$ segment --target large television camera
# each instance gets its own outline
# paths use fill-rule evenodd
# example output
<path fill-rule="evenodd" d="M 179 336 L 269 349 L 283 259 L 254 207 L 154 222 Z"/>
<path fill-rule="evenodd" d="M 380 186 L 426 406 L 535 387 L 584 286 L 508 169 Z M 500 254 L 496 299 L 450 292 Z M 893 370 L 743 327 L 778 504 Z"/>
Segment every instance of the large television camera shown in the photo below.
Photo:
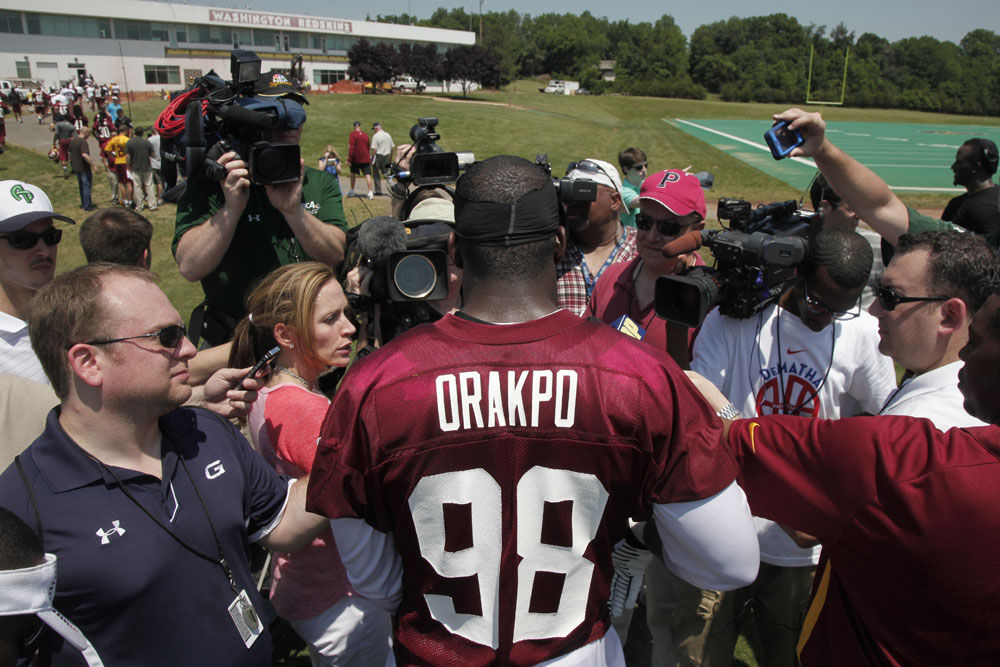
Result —
<path fill-rule="evenodd" d="M 413 153 L 408 170 L 400 170 L 398 163 L 390 166 L 391 175 L 402 183 L 423 186 L 443 185 L 455 182 L 459 176 L 460 170 L 475 160 L 472 152 L 444 152 L 436 142 L 442 137 L 437 131 L 438 117 L 421 117 L 416 124 L 412 126 L 409 133 L 413 146 Z"/>
<path fill-rule="evenodd" d="M 715 260 L 713 268 L 697 267 L 680 276 L 662 276 L 657 279 L 654 300 L 656 314 L 660 317 L 690 327 L 699 326 L 711 308 L 718 305 L 722 315 L 744 320 L 777 300 L 795 280 L 795 269 L 805 258 L 808 247 L 806 238 L 815 213 L 799 209 L 795 201 L 775 202 L 752 209 L 750 203 L 744 200 L 722 198 L 718 206 L 718 219 L 730 221 L 730 228 L 721 230 L 703 230 L 691 232 L 664 246 L 664 254 L 670 256 L 694 250 L 703 245 L 710 249 Z"/>
<path fill-rule="evenodd" d="M 301 103 L 279 97 L 267 97 L 256 94 L 261 72 L 261 60 L 254 52 L 235 49 L 231 55 L 231 81 L 222 80 L 214 71 L 195 80 L 195 88 L 185 100 L 184 133 L 178 142 L 184 150 L 187 177 L 218 181 L 225 177 L 226 169 L 216 161 L 226 152 L 234 151 L 248 164 L 250 182 L 261 185 L 275 184 L 297 181 L 300 176 L 300 149 L 298 143 L 273 143 L 264 140 L 265 131 L 300 127 L 305 118 Z M 285 77 L 284 82 L 292 89 L 298 89 Z"/>

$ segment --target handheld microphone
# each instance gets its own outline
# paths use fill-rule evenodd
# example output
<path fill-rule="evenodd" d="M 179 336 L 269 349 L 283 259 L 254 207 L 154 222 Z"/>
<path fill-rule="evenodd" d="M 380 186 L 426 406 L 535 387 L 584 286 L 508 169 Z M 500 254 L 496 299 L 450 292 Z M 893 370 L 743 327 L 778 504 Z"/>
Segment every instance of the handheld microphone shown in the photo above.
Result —
<path fill-rule="evenodd" d="M 711 235 L 711 230 L 693 230 L 680 235 L 675 239 L 663 245 L 660 252 L 667 258 L 672 258 L 682 254 L 692 252 L 700 248 Z"/>

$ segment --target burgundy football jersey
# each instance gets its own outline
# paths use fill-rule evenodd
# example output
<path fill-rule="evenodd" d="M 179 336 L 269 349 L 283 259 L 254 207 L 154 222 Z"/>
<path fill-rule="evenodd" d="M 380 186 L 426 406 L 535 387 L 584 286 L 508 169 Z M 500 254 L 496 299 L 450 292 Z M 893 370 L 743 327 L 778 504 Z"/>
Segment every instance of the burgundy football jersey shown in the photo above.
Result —
<path fill-rule="evenodd" d="M 607 629 L 612 547 L 622 537 L 628 517 L 649 518 L 652 504 L 696 500 L 714 495 L 735 480 L 734 458 L 720 445 L 721 423 L 669 357 L 600 324 L 562 310 L 539 320 L 515 325 L 487 325 L 452 316 L 410 331 L 349 370 L 324 421 L 306 507 L 332 517 L 361 517 L 379 531 L 392 532 L 404 565 L 403 596 L 398 610 L 395 649 L 397 662 L 475 665 L 492 663 L 533 664 L 567 653 L 603 636 Z"/>
<path fill-rule="evenodd" d="M 1000 430 L 996 426 L 938 431 L 929 420 L 904 417 L 849 418 L 836 421 L 787 417 L 768 417 L 734 422 L 728 436 L 741 464 L 740 479 L 753 513 L 816 536 L 824 547 L 798 648 L 802 665 L 995 665 L 1000 655 L 1000 529 L 1000 507 L 997 490 L 1000 485 Z"/>

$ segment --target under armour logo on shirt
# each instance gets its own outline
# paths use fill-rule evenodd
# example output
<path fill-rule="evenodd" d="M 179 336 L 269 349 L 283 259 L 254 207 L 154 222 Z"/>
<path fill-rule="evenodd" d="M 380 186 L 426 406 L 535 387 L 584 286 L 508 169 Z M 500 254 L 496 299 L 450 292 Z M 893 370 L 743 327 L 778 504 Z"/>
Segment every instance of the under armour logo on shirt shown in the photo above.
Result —
<path fill-rule="evenodd" d="M 247 217 L 250 222 L 261 222 L 262 218 L 262 214 L 249 214 Z"/>
<path fill-rule="evenodd" d="M 110 536 L 116 534 L 120 536 L 126 532 L 125 529 L 121 528 L 119 520 L 113 520 L 112 526 L 109 530 L 99 529 L 96 531 L 96 535 L 100 537 L 102 546 L 110 543 Z"/>

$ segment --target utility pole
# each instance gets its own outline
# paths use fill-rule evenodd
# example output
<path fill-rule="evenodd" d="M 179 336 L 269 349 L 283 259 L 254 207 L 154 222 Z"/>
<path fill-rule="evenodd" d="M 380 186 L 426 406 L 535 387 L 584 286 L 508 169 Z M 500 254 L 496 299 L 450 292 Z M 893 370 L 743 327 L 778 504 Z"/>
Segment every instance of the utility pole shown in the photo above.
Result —
<path fill-rule="evenodd" d="M 482 11 L 483 5 L 486 0 L 479 0 L 479 42 L 481 46 L 483 42 L 483 34 Z"/>

